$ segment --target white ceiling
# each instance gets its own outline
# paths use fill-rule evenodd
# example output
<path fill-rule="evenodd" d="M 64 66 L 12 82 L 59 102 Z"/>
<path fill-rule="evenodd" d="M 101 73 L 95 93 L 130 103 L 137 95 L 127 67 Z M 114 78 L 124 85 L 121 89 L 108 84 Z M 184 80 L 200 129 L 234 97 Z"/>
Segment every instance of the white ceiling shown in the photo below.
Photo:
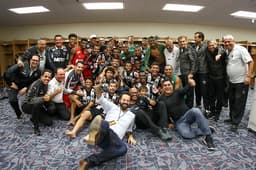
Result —
<path fill-rule="evenodd" d="M 117 1 L 123 1 L 124 3 L 125 9 L 112 11 L 107 10 L 101 11 L 89 11 L 84 9 L 81 2 L 89 2 L 89 0 L 0 0 L 0 26 L 15 26 L 26 25 L 49 24 L 77 23 L 80 22 L 157 22 L 177 24 L 194 24 L 205 25 L 224 26 L 249 29 L 256 29 L 256 22 L 251 24 L 251 20 L 245 19 L 235 18 L 229 15 L 229 14 L 239 10 L 252 11 L 256 12 L 256 0 L 108 0 L 112 2 Z M 205 8 L 198 13 L 175 12 L 165 11 L 161 10 L 165 3 L 182 3 L 205 6 Z M 36 5 L 42 5 L 51 10 L 49 13 L 17 15 L 7 10 L 10 8 L 32 6 Z M 99 0 L 90 0 L 91 3 Z"/>

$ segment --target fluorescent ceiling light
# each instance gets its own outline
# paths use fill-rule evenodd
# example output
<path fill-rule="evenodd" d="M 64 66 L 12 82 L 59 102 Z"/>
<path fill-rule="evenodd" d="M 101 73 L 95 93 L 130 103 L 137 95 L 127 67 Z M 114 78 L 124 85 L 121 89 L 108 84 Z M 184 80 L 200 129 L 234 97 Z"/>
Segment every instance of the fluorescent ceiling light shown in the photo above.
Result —
<path fill-rule="evenodd" d="M 22 14 L 37 13 L 48 12 L 50 11 L 46 8 L 42 6 L 32 6 L 30 7 L 13 8 L 9 9 L 8 10 L 18 14 Z"/>
<path fill-rule="evenodd" d="M 165 4 L 165 6 L 161 9 L 164 10 L 171 11 L 175 11 L 190 12 L 197 12 L 204 8 L 204 6 L 189 5 L 183 4 Z"/>
<path fill-rule="evenodd" d="M 256 19 L 256 12 L 244 11 L 239 11 L 235 12 L 229 15 L 231 15 L 235 17 L 245 18 L 250 19 Z"/>
<path fill-rule="evenodd" d="M 123 3 L 121 2 L 106 2 L 100 3 L 102 2 L 99 2 L 95 3 L 83 3 L 83 5 L 86 9 L 91 10 L 102 10 L 117 9 L 123 9 L 124 7 Z"/>

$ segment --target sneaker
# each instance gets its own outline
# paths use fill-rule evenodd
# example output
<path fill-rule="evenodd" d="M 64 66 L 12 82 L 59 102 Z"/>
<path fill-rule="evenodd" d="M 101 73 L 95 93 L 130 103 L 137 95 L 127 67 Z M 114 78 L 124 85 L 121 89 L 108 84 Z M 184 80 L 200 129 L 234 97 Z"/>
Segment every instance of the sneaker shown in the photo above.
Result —
<path fill-rule="evenodd" d="M 214 113 L 209 110 L 205 110 L 205 115 L 208 119 L 214 116 Z"/>
<path fill-rule="evenodd" d="M 171 136 L 168 132 L 161 129 L 160 129 L 157 134 L 161 140 L 166 141 L 172 140 L 172 137 Z"/>
<path fill-rule="evenodd" d="M 214 151 L 216 149 L 213 143 L 213 140 L 211 136 L 206 136 L 204 140 L 203 141 L 203 145 L 204 143 L 207 147 L 209 151 Z"/>
<path fill-rule="evenodd" d="M 228 107 L 228 103 L 226 103 L 222 106 L 226 108 Z"/>
<path fill-rule="evenodd" d="M 209 126 L 210 131 L 211 129 L 211 134 L 216 133 L 216 128 L 212 126 Z"/>
<path fill-rule="evenodd" d="M 219 118 L 220 117 L 215 115 L 214 117 L 214 121 L 217 122 L 218 122 Z"/>
<path fill-rule="evenodd" d="M 17 119 L 23 119 L 22 111 L 17 117 Z"/>
<path fill-rule="evenodd" d="M 36 136 L 41 136 L 41 132 L 40 132 L 39 128 L 34 128 L 34 134 L 38 135 Z"/>
<path fill-rule="evenodd" d="M 231 126 L 231 131 L 233 132 L 237 132 L 238 127 L 239 126 L 234 124 L 232 125 Z"/>

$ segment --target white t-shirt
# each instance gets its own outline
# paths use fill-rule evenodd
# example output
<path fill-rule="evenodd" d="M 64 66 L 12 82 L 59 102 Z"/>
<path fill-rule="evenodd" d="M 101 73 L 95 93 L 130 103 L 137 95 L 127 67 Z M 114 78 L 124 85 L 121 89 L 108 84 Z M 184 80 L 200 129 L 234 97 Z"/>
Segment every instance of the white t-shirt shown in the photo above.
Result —
<path fill-rule="evenodd" d="M 176 75 L 180 75 L 181 73 L 180 74 L 179 57 L 179 48 L 174 45 L 172 52 L 169 52 L 165 47 L 164 51 L 165 61 L 166 61 L 166 65 L 171 65 L 173 68 L 173 70 Z"/>
<path fill-rule="evenodd" d="M 100 104 L 103 108 L 106 113 L 106 115 L 105 120 L 109 122 L 114 121 L 115 121 L 115 124 L 110 126 L 110 127 L 119 137 L 121 139 L 123 138 L 126 132 L 132 132 L 132 129 L 134 125 L 135 115 L 130 111 L 129 110 L 125 112 L 121 111 L 120 107 L 111 102 L 102 96 L 98 99 L 96 99 L 96 103 Z"/>
<path fill-rule="evenodd" d="M 252 61 L 252 58 L 249 53 L 245 47 L 239 45 L 235 45 L 233 49 L 228 55 L 227 69 L 227 73 L 229 77 L 229 81 L 232 83 L 243 83 L 246 76 L 248 69 L 248 65 L 247 67 L 248 62 Z"/>
<path fill-rule="evenodd" d="M 58 82 L 55 77 L 51 79 L 48 85 L 48 89 L 47 94 L 51 94 L 58 88 L 64 87 L 64 82 Z M 55 102 L 56 103 L 63 103 L 63 89 L 62 91 L 52 98 L 51 101 Z"/>

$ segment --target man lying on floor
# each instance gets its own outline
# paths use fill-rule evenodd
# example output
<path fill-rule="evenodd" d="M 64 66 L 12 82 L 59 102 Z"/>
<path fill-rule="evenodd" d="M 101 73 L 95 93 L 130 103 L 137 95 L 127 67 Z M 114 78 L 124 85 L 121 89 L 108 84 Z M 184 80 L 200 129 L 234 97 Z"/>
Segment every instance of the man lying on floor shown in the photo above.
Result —
<path fill-rule="evenodd" d="M 99 165 L 104 162 L 126 154 L 127 150 L 126 144 L 122 140 L 125 134 L 128 133 L 128 144 L 135 144 L 136 142 L 132 134 L 132 128 L 134 124 L 135 115 L 131 111 L 127 110 L 130 103 L 131 98 L 129 93 L 122 93 L 119 102 L 120 106 L 115 105 L 114 103 L 109 101 L 105 98 L 102 95 L 101 89 L 101 85 L 98 85 L 93 88 L 95 88 L 96 98 L 96 102 L 103 106 L 104 111 L 105 109 L 106 115 L 105 120 L 99 115 L 94 118 L 89 127 L 89 134 L 83 138 L 88 144 L 97 145 L 103 149 L 103 151 L 97 154 L 93 154 L 84 159 L 80 160 L 80 165 L 79 169 L 86 169 L 90 167 Z"/>

